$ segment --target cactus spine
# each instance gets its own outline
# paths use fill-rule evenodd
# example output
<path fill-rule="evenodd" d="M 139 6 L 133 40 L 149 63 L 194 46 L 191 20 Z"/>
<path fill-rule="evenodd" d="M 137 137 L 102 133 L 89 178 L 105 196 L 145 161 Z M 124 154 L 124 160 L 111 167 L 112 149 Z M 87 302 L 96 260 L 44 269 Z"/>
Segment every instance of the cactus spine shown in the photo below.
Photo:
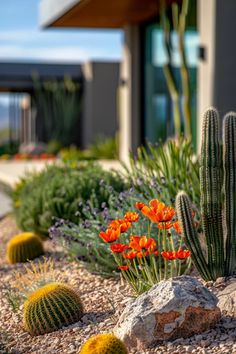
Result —
<path fill-rule="evenodd" d="M 181 192 L 177 195 L 176 204 L 177 214 L 182 226 L 183 232 L 187 245 L 191 249 L 193 260 L 199 272 L 205 280 L 214 280 L 218 277 L 233 274 L 236 269 L 236 114 L 232 113 L 225 116 L 223 126 L 223 156 L 221 145 L 219 138 L 219 122 L 218 113 L 213 107 L 205 113 L 203 120 L 202 133 L 202 141 L 200 163 L 201 212 L 203 230 L 207 248 L 207 256 L 206 260 L 192 220 L 190 202 L 186 194 Z"/>
<path fill-rule="evenodd" d="M 43 246 L 41 239 L 36 235 L 33 233 L 29 232 L 25 232 L 17 235 L 12 238 L 9 242 L 7 248 L 7 256 L 9 263 L 13 264 L 18 263 L 27 262 L 28 260 L 32 260 L 37 257 L 43 254 L 44 253 Z"/>
<path fill-rule="evenodd" d="M 224 119 L 223 132 L 223 154 L 224 176 L 225 213 L 224 218 L 225 216 L 226 233 L 226 274 L 232 274 L 236 269 L 236 113 L 231 112 L 226 115 Z"/>
<path fill-rule="evenodd" d="M 23 324 L 26 331 L 33 335 L 38 335 L 48 333 L 59 329 L 62 327 L 79 321 L 83 314 L 83 307 L 79 295 L 72 289 L 66 285 L 58 283 L 50 283 L 36 290 L 29 296 L 24 305 L 23 316 Z"/>
<path fill-rule="evenodd" d="M 93 336 L 83 345 L 79 354 L 128 354 L 128 352 L 124 345 L 122 341 L 112 334 L 99 334 L 94 336 Z"/>

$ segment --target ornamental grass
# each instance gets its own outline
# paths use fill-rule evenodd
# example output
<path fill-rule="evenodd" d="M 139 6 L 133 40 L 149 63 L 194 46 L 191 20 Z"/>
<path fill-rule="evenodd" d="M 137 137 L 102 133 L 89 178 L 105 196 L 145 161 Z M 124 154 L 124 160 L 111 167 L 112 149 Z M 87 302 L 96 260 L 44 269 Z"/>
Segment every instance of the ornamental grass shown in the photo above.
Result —
<path fill-rule="evenodd" d="M 102 240 L 109 245 L 112 254 L 123 276 L 128 282 L 136 294 L 140 294 L 147 290 L 160 281 L 187 273 L 190 269 L 191 261 L 190 257 L 191 253 L 185 246 L 181 235 L 182 231 L 179 222 L 176 218 L 176 213 L 173 207 L 166 205 L 157 199 L 153 199 L 147 204 L 140 202 L 135 203 L 136 211 L 130 211 L 126 213 L 122 219 L 116 219 L 111 221 L 105 231 L 101 231 L 99 235 Z M 141 235 L 134 234 L 133 229 L 137 230 L 138 223 L 140 223 Z M 147 231 L 143 233 L 144 227 Z"/>

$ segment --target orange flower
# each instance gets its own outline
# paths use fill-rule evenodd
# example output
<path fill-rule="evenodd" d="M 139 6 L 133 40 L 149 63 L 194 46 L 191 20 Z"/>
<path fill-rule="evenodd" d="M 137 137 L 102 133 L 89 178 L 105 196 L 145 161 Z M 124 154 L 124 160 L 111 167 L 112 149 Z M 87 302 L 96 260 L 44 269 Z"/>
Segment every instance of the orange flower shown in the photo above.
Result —
<path fill-rule="evenodd" d="M 165 230 L 169 229 L 174 225 L 170 222 L 159 222 L 157 225 L 158 228 L 162 230 L 166 229 Z"/>
<path fill-rule="evenodd" d="M 190 257 L 191 253 L 189 250 L 179 250 L 177 251 L 176 252 L 176 258 L 179 259 L 185 259 L 189 257 Z"/>
<path fill-rule="evenodd" d="M 108 243 L 111 243 L 115 241 L 119 238 L 120 234 L 120 230 L 118 229 L 114 230 L 116 229 L 107 229 L 105 232 L 101 231 L 99 235 L 103 240 L 104 241 Z"/>
<path fill-rule="evenodd" d="M 153 238 L 149 238 L 146 236 L 131 236 L 130 238 L 130 242 L 129 247 L 132 248 L 137 251 L 142 251 L 140 250 L 145 249 L 151 252 L 156 248 L 156 243 L 154 239 Z"/>
<path fill-rule="evenodd" d="M 138 210 L 140 210 L 146 205 L 142 202 L 137 202 L 136 201 L 135 206 Z"/>
<path fill-rule="evenodd" d="M 137 257 L 139 258 L 143 258 L 149 255 L 151 253 L 148 251 L 144 252 L 137 252 Z"/>
<path fill-rule="evenodd" d="M 149 218 L 152 222 L 156 223 L 163 222 L 167 222 L 171 221 L 175 213 L 174 209 L 171 207 L 166 206 L 165 204 L 161 202 L 156 199 L 154 199 L 149 202 L 149 207 L 145 205 L 141 210 L 142 213 Z"/>
<path fill-rule="evenodd" d="M 129 266 L 127 265 L 122 265 L 117 268 L 120 270 L 125 271 L 129 269 Z"/>
<path fill-rule="evenodd" d="M 191 254 L 192 253 L 188 250 L 180 250 L 176 251 L 173 251 L 161 252 L 162 257 L 167 259 L 170 260 L 178 259 L 182 260 L 188 258 Z"/>
<path fill-rule="evenodd" d="M 136 212 L 127 212 L 125 215 L 125 220 L 127 220 L 129 222 L 134 222 L 138 221 L 139 217 L 139 214 Z"/>
<path fill-rule="evenodd" d="M 133 250 L 130 251 L 126 253 L 125 252 L 122 254 L 124 259 L 130 259 L 130 260 L 135 258 L 137 256 L 137 252 Z"/>
<path fill-rule="evenodd" d="M 129 247 L 126 245 L 122 245 L 124 244 L 116 243 L 118 244 L 114 244 L 110 246 L 111 251 L 115 253 L 121 253 L 125 251 L 123 250 L 125 250 Z"/>
<path fill-rule="evenodd" d="M 175 252 L 169 251 L 165 252 L 164 250 L 162 253 L 161 251 L 161 256 L 166 259 L 171 260 L 172 260 L 176 259 Z"/>
<path fill-rule="evenodd" d="M 121 233 L 125 232 L 130 228 L 132 224 L 128 221 L 123 219 L 116 219 L 118 220 L 114 220 L 109 224 L 109 228 L 112 229 L 119 229 Z"/>
<path fill-rule="evenodd" d="M 178 234 L 182 234 L 182 229 L 180 225 L 180 223 L 181 222 L 177 221 L 173 223 L 173 227 Z"/>

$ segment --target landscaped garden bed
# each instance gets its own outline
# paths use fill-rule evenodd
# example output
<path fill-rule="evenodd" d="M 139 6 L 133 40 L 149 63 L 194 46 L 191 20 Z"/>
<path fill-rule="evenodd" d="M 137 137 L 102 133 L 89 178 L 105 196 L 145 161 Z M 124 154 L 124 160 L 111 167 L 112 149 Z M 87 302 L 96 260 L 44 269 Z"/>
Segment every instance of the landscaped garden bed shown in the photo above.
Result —
<path fill-rule="evenodd" d="M 236 116 L 230 113 L 224 118 L 223 141 L 223 151 L 219 137 L 218 113 L 213 108 L 206 112 L 203 122 L 202 149 L 199 161 L 194 158 L 190 144 L 184 140 L 168 142 L 166 146 L 149 147 L 149 151 L 140 149 L 136 158 L 130 160 L 130 165 L 123 174 L 116 172 L 106 172 L 98 166 L 90 163 L 57 165 L 50 166 L 40 173 L 29 174 L 19 182 L 11 195 L 14 209 L 14 217 L 6 217 L 0 222 L 1 256 L 1 292 L 0 347 L 3 353 L 74 353 L 89 354 L 202 353 L 236 353 L 236 257 L 235 215 L 231 212 L 235 209 L 234 188 L 235 174 L 234 143 L 236 139 Z"/>

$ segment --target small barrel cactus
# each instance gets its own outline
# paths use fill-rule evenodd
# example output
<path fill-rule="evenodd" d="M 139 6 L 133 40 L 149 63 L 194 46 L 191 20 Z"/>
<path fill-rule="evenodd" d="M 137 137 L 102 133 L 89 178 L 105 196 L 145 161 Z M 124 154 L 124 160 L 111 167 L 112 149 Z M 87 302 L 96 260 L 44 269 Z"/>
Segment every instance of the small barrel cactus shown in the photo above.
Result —
<path fill-rule="evenodd" d="M 30 294 L 24 305 L 23 316 L 23 325 L 26 331 L 33 335 L 39 335 L 55 331 L 65 326 L 79 321 L 83 314 L 83 307 L 79 296 L 76 291 L 64 284 L 60 283 L 49 283 Z"/>
<path fill-rule="evenodd" d="M 37 257 L 43 254 L 44 253 L 43 246 L 41 239 L 36 235 L 33 233 L 29 232 L 25 232 L 17 235 L 12 238 L 9 242 L 7 248 L 7 255 L 8 261 L 12 264 L 24 262 L 27 262 L 28 260 L 32 260 Z"/>
<path fill-rule="evenodd" d="M 80 354 L 128 354 L 128 352 L 125 346 L 122 341 L 112 334 L 100 334 L 93 336 L 83 345 L 81 349 Z"/>

